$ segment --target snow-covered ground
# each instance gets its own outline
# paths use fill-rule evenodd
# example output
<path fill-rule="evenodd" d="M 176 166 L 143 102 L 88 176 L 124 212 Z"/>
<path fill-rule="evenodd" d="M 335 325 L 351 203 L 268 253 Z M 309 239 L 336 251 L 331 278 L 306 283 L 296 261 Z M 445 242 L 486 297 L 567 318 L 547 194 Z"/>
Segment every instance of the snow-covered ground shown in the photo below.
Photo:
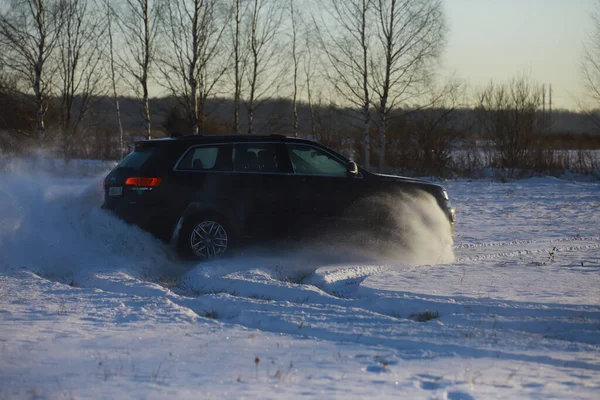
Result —
<path fill-rule="evenodd" d="M 0 173 L 0 398 L 110 398 L 383 398 L 434 399 L 542 398 L 593 399 L 600 394 L 600 184 L 541 178 L 502 184 L 485 180 L 445 182 L 458 212 L 453 257 L 440 249 L 440 238 L 423 237 L 407 250 L 397 251 L 392 258 L 339 248 L 255 249 L 233 258 L 194 265 L 177 260 L 170 248 L 134 227 L 125 224 L 100 209 L 102 173 L 93 169 L 94 176 L 62 176 L 7 163 Z M 424 322 L 418 320 L 427 311 L 438 317 Z M 446 263 L 431 266 L 432 259 Z"/>

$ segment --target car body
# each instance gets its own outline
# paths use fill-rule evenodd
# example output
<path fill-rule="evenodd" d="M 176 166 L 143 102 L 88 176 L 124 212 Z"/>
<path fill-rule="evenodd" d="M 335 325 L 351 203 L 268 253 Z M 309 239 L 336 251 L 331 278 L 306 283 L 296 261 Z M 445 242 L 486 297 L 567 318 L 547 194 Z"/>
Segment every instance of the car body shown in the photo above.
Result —
<path fill-rule="evenodd" d="M 201 258 L 210 258 L 222 255 L 231 247 L 249 238 L 284 237 L 299 234 L 313 235 L 329 228 L 356 229 L 363 223 L 372 227 L 384 223 L 385 213 L 360 213 L 355 206 L 367 199 L 382 195 L 422 191 L 431 194 L 448 218 L 448 229 L 454 229 L 455 213 L 443 187 L 414 179 L 374 174 L 367 171 L 333 150 L 313 141 L 276 135 L 205 135 L 142 141 L 135 143 L 135 149 L 110 172 L 104 181 L 105 199 L 103 207 L 113 211 L 125 220 L 136 224 L 167 242 L 176 236 L 179 249 L 183 255 Z"/>

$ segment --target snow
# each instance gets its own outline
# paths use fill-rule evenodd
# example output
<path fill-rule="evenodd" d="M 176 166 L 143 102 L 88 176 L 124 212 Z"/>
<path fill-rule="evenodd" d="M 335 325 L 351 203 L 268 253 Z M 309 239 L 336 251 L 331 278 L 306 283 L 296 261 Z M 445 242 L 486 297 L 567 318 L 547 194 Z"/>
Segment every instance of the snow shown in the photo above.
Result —
<path fill-rule="evenodd" d="M 444 182 L 459 213 L 452 253 L 449 238 L 438 232 L 439 216 L 426 200 L 399 204 L 399 215 L 409 209 L 427 216 L 404 221 L 418 237 L 384 255 L 357 248 L 300 246 L 296 249 L 251 248 L 232 257 L 198 264 L 179 261 L 169 246 L 101 210 L 103 169 L 93 164 L 81 175 L 39 165 L 2 161 L 0 169 L 0 398 L 107 398 L 403 398 L 418 399 L 545 398 L 592 399 L 600 394 L 600 183 L 538 178 L 502 183 L 486 180 Z M 440 317 L 419 323 L 417 315 L 428 311 Z"/>

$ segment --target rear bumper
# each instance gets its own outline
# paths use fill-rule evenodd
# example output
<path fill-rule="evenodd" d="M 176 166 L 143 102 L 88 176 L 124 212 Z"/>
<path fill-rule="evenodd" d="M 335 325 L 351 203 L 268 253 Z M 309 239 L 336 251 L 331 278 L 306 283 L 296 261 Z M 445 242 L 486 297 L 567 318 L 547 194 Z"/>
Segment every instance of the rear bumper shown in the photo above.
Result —
<path fill-rule="evenodd" d="M 111 212 L 123 220 L 127 222 L 138 226 L 142 229 L 151 233 L 160 239 L 166 242 L 170 241 L 175 225 L 177 221 L 170 214 L 167 209 L 159 207 L 154 207 L 142 206 L 138 204 L 116 204 L 109 201 L 105 201 L 102 208 Z"/>

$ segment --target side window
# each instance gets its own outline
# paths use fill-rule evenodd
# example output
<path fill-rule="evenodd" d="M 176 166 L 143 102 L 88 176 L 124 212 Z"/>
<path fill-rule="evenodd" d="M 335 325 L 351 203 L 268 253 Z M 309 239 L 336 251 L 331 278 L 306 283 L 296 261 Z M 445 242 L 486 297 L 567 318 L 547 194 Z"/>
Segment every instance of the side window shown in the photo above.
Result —
<path fill-rule="evenodd" d="M 340 176 L 347 176 L 347 166 L 341 161 L 321 149 L 308 145 L 293 145 L 289 144 L 287 148 L 295 174 L 312 175 Z"/>
<path fill-rule="evenodd" d="M 210 145 L 205 146 L 193 147 L 188 151 L 177 167 L 180 170 L 205 171 L 232 171 L 231 158 L 231 145 Z"/>
<path fill-rule="evenodd" d="M 251 172 L 274 173 L 283 173 L 287 172 L 279 155 L 277 143 L 238 143 L 234 145 L 233 154 L 233 160 L 234 170 L 238 172 Z"/>

